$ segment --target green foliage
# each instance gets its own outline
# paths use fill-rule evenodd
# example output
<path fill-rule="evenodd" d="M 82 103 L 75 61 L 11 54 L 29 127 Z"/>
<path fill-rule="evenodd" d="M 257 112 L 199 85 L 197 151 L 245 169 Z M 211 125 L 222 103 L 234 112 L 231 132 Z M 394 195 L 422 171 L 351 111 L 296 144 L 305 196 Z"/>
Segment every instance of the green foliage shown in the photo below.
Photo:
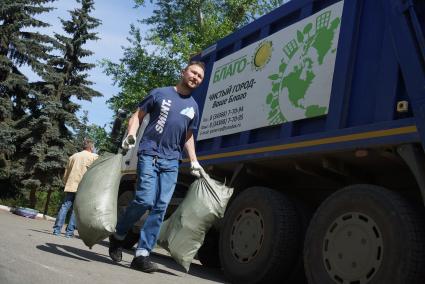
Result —
<path fill-rule="evenodd" d="M 29 196 L 24 194 L 21 194 L 16 196 L 7 198 L 0 198 L 0 204 L 14 208 L 15 207 L 31 207 L 30 203 Z M 55 191 L 51 193 L 48 211 L 47 210 L 47 215 L 50 216 L 55 217 L 58 211 L 64 197 L 64 191 Z M 41 213 L 43 213 L 47 197 L 47 191 L 40 191 L 36 193 L 37 204 L 32 208 L 37 210 Z"/>
<path fill-rule="evenodd" d="M 13 122 L 10 116 L 12 112 L 12 103 L 10 99 L 6 95 L 1 97 L 0 98 L 0 180 L 4 180 L 9 178 L 10 174 L 10 170 L 11 164 L 10 160 L 15 151 L 13 129 Z"/>
<path fill-rule="evenodd" d="M 75 136 L 75 143 L 76 147 L 78 150 L 82 150 L 83 149 L 83 145 L 84 139 L 89 138 L 87 132 L 89 124 L 88 123 L 89 119 L 88 118 L 88 111 L 84 110 L 83 113 L 82 117 L 80 119 L 80 125 L 79 125 L 77 134 Z"/>
<path fill-rule="evenodd" d="M 55 217 L 61 205 L 64 198 L 64 192 L 62 191 L 53 191 L 51 194 L 50 198 L 49 203 L 47 214 L 49 216 Z M 38 191 L 36 194 L 37 202 L 35 208 L 37 210 L 41 213 L 45 212 L 44 211 L 46 201 L 48 192 L 46 191 Z"/>
<path fill-rule="evenodd" d="M 110 134 L 104 129 L 106 128 L 93 124 L 92 124 L 88 126 L 87 131 L 87 137 L 91 138 L 94 141 L 96 149 L 98 154 L 102 154 L 106 152 L 110 152 L 112 153 L 116 152 L 116 149 L 112 143 Z"/>
<path fill-rule="evenodd" d="M 30 86 L 26 77 L 18 69 L 25 64 L 30 66 L 34 72 L 40 75 L 45 67 L 45 61 L 49 59 L 53 41 L 51 37 L 27 30 L 33 27 L 45 27 L 49 25 L 34 18 L 53 9 L 45 6 L 50 0 L 29 1 L 23 0 L 2 0 L 0 7 L 0 122 L 0 178 L 7 184 L 6 188 L 13 191 L 26 173 L 17 171 L 17 167 L 22 169 L 23 163 L 17 162 L 18 156 L 22 157 L 21 151 L 22 147 L 22 138 L 30 132 L 30 125 L 25 123 L 36 104 L 34 98 L 30 94 Z M 35 184 L 28 181 L 28 186 Z"/>
<path fill-rule="evenodd" d="M 132 25 L 130 32 L 131 39 L 129 38 L 130 47 L 125 48 L 123 57 L 119 63 L 114 63 L 108 60 L 102 60 L 102 65 L 106 74 L 112 77 L 113 81 L 121 88 L 121 92 L 117 95 L 112 97 L 108 102 L 114 111 L 123 110 L 130 112 L 134 111 L 141 99 L 147 95 L 149 91 L 159 86 L 174 84 L 178 77 L 180 67 L 177 61 L 168 57 L 147 52 L 147 47 L 143 45 L 143 41 L 139 29 Z"/>
<path fill-rule="evenodd" d="M 23 195 L 19 195 L 12 198 L 0 198 L 0 204 L 13 208 L 14 207 L 28 207 L 29 205 L 29 199 L 24 197 Z"/>
<path fill-rule="evenodd" d="M 156 7 L 151 17 L 141 20 L 141 22 L 151 26 L 150 33 L 147 38 L 149 42 L 163 48 L 166 55 L 170 55 L 174 58 L 177 57 L 182 65 L 192 56 L 194 52 L 198 52 L 212 44 L 216 41 L 271 10 L 281 5 L 284 1 L 270 0 L 205 0 L 185 1 L 181 0 L 175 1 L 157 0 L 159 1 L 151 1 Z M 140 5 L 144 5 L 145 1 L 135 0 L 136 4 Z"/>
<path fill-rule="evenodd" d="M 83 111 L 83 115 L 80 119 L 81 123 L 76 136 L 76 142 L 78 146 L 78 149 L 83 149 L 83 143 L 84 139 L 88 138 L 93 141 L 98 154 L 101 154 L 105 152 L 115 152 L 116 150 L 113 144 L 111 139 L 111 135 L 105 130 L 105 126 L 103 127 L 99 126 L 95 124 L 88 124 L 88 111 Z"/>
<path fill-rule="evenodd" d="M 147 36 L 142 37 L 139 29 L 131 25 L 129 41 L 130 46 L 124 49 L 124 55 L 118 64 L 105 59 L 102 63 L 105 73 L 110 76 L 121 89 L 120 93 L 112 97 L 108 102 L 110 106 L 116 113 L 120 110 L 131 112 L 135 110 L 139 102 L 154 88 L 175 84 L 179 78 L 181 69 L 185 66 L 191 57 L 221 38 L 285 2 L 281 0 L 203 0 L 185 1 L 149 0 L 156 6 L 151 17 L 139 20 L 142 24 L 146 24 L 150 28 Z M 135 0 L 136 7 L 146 5 L 146 0 Z"/>

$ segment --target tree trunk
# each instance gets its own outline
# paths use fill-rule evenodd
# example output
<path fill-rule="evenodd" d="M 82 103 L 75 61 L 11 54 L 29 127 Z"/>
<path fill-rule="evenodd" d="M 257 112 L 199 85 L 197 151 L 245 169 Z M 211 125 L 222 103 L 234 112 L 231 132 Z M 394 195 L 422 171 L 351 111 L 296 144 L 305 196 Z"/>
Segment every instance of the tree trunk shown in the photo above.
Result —
<path fill-rule="evenodd" d="M 49 205 L 50 201 L 50 199 L 52 191 L 53 190 L 49 189 L 47 195 L 45 204 L 44 209 L 43 215 L 45 215 L 43 216 L 47 215 Z"/>
<path fill-rule="evenodd" d="M 29 198 L 30 204 L 30 208 L 33 208 L 34 209 L 36 205 L 37 200 L 36 197 L 36 191 L 38 191 L 34 188 L 30 190 L 30 194 Z"/>

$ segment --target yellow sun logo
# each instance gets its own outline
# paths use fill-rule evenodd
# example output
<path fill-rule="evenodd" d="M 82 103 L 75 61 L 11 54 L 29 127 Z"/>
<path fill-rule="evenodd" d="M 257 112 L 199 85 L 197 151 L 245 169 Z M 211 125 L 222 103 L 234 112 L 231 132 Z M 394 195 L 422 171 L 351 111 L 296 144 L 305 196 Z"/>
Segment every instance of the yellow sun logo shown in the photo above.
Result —
<path fill-rule="evenodd" d="M 265 41 L 261 43 L 260 43 L 255 52 L 253 57 L 252 64 L 253 69 L 258 70 L 256 71 L 262 70 L 265 66 L 270 60 L 272 55 L 273 48 L 272 47 L 272 42 L 270 41 Z"/>

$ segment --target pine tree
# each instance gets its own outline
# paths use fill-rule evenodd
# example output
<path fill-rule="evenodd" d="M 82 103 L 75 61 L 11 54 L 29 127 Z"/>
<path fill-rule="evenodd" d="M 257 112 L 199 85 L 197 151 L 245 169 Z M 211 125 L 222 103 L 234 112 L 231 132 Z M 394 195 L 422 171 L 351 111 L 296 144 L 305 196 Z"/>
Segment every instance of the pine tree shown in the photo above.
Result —
<path fill-rule="evenodd" d="M 26 154 L 21 163 L 21 170 L 29 173 L 27 178 L 22 180 L 22 185 L 34 192 L 38 190 L 53 190 L 62 187 L 62 177 L 68 156 L 78 150 L 74 133 L 78 132 L 79 122 L 76 113 L 81 106 L 70 99 L 85 100 L 89 101 L 94 97 L 102 95 L 89 87 L 93 84 L 87 78 L 87 71 L 94 67 L 94 64 L 81 62 L 83 58 L 92 55 L 92 52 L 83 48 L 87 41 L 99 39 L 96 34 L 90 31 L 100 25 L 100 21 L 90 16 L 90 14 L 94 8 L 94 1 L 90 0 L 76 1 L 81 4 L 81 8 L 70 11 L 71 20 L 61 20 L 66 35 L 55 34 L 56 41 L 53 45 L 61 54 L 48 59 L 46 68 L 42 75 L 43 81 L 31 83 L 31 95 L 37 100 L 37 107 L 29 117 L 28 124 L 31 128 L 31 132 L 23 143 Z"/>
<path fill-rule="evenodd" d="M 49 26 L 35 17 L 52 10 L 45 4 L 54 0 L 49 0 L 30 1 L 26 0 L 0 0 L 0 180 L 5 180 L 8 188 L 10 184 L 11 171 L 15 153 L 20 152 L 18 135 L 26 131 L 26 125 L 21 124 L 22 128 L 18 126 L 19 122 L 23 120 L 29 114 L 31 105 L 34 105 L 33 99 L 29 95 L 29 87 L 28 79 L 20 71 L 20 67 L 25 64 L 30 66 L 34 72 L 40 74 L 43 70 L 45 65 L 44 61 L 48 59 L 48 53 L 51 49 L 52 38 L 48 36 L 35 32 L 31 31 L 31 28 L 40 28 Z"/>

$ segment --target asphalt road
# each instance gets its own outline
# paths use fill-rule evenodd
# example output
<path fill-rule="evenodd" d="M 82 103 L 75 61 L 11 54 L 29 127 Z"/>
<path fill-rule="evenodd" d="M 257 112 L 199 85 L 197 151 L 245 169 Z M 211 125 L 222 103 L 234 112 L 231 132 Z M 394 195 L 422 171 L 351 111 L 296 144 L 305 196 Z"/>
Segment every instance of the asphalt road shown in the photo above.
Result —
<path fill-rule="evenodd" d="M 90 250 L 78 237 L 69 240 L 63 236 L 55 236 L 51 234 L 53 222 L 44 220 L 30 219 L 15 215 L 9 212 L 0 210 L 0 284 L 17 284 L 28 283 L 32 284 L 51 283 L 71 284 L 82 283 L 96 284 L 123 283 L 130 284 L 151 283 L 155 284 L 164 283 L 183 284 L 198 283 L 225 283 L 220 270 L 205 268 L 197 262 L 192 263 L 190 270 L 188 274 L 163 250 L 157 249 L 152 255 L 152 260 L 159 264 L 160 270 L 152 275 L 128 268 L 133 257 L 131 250 L 123 253 L 123 261 L 118 264 L 113 263 L 108 256 L 108 242 L 104 241 Z"/>

